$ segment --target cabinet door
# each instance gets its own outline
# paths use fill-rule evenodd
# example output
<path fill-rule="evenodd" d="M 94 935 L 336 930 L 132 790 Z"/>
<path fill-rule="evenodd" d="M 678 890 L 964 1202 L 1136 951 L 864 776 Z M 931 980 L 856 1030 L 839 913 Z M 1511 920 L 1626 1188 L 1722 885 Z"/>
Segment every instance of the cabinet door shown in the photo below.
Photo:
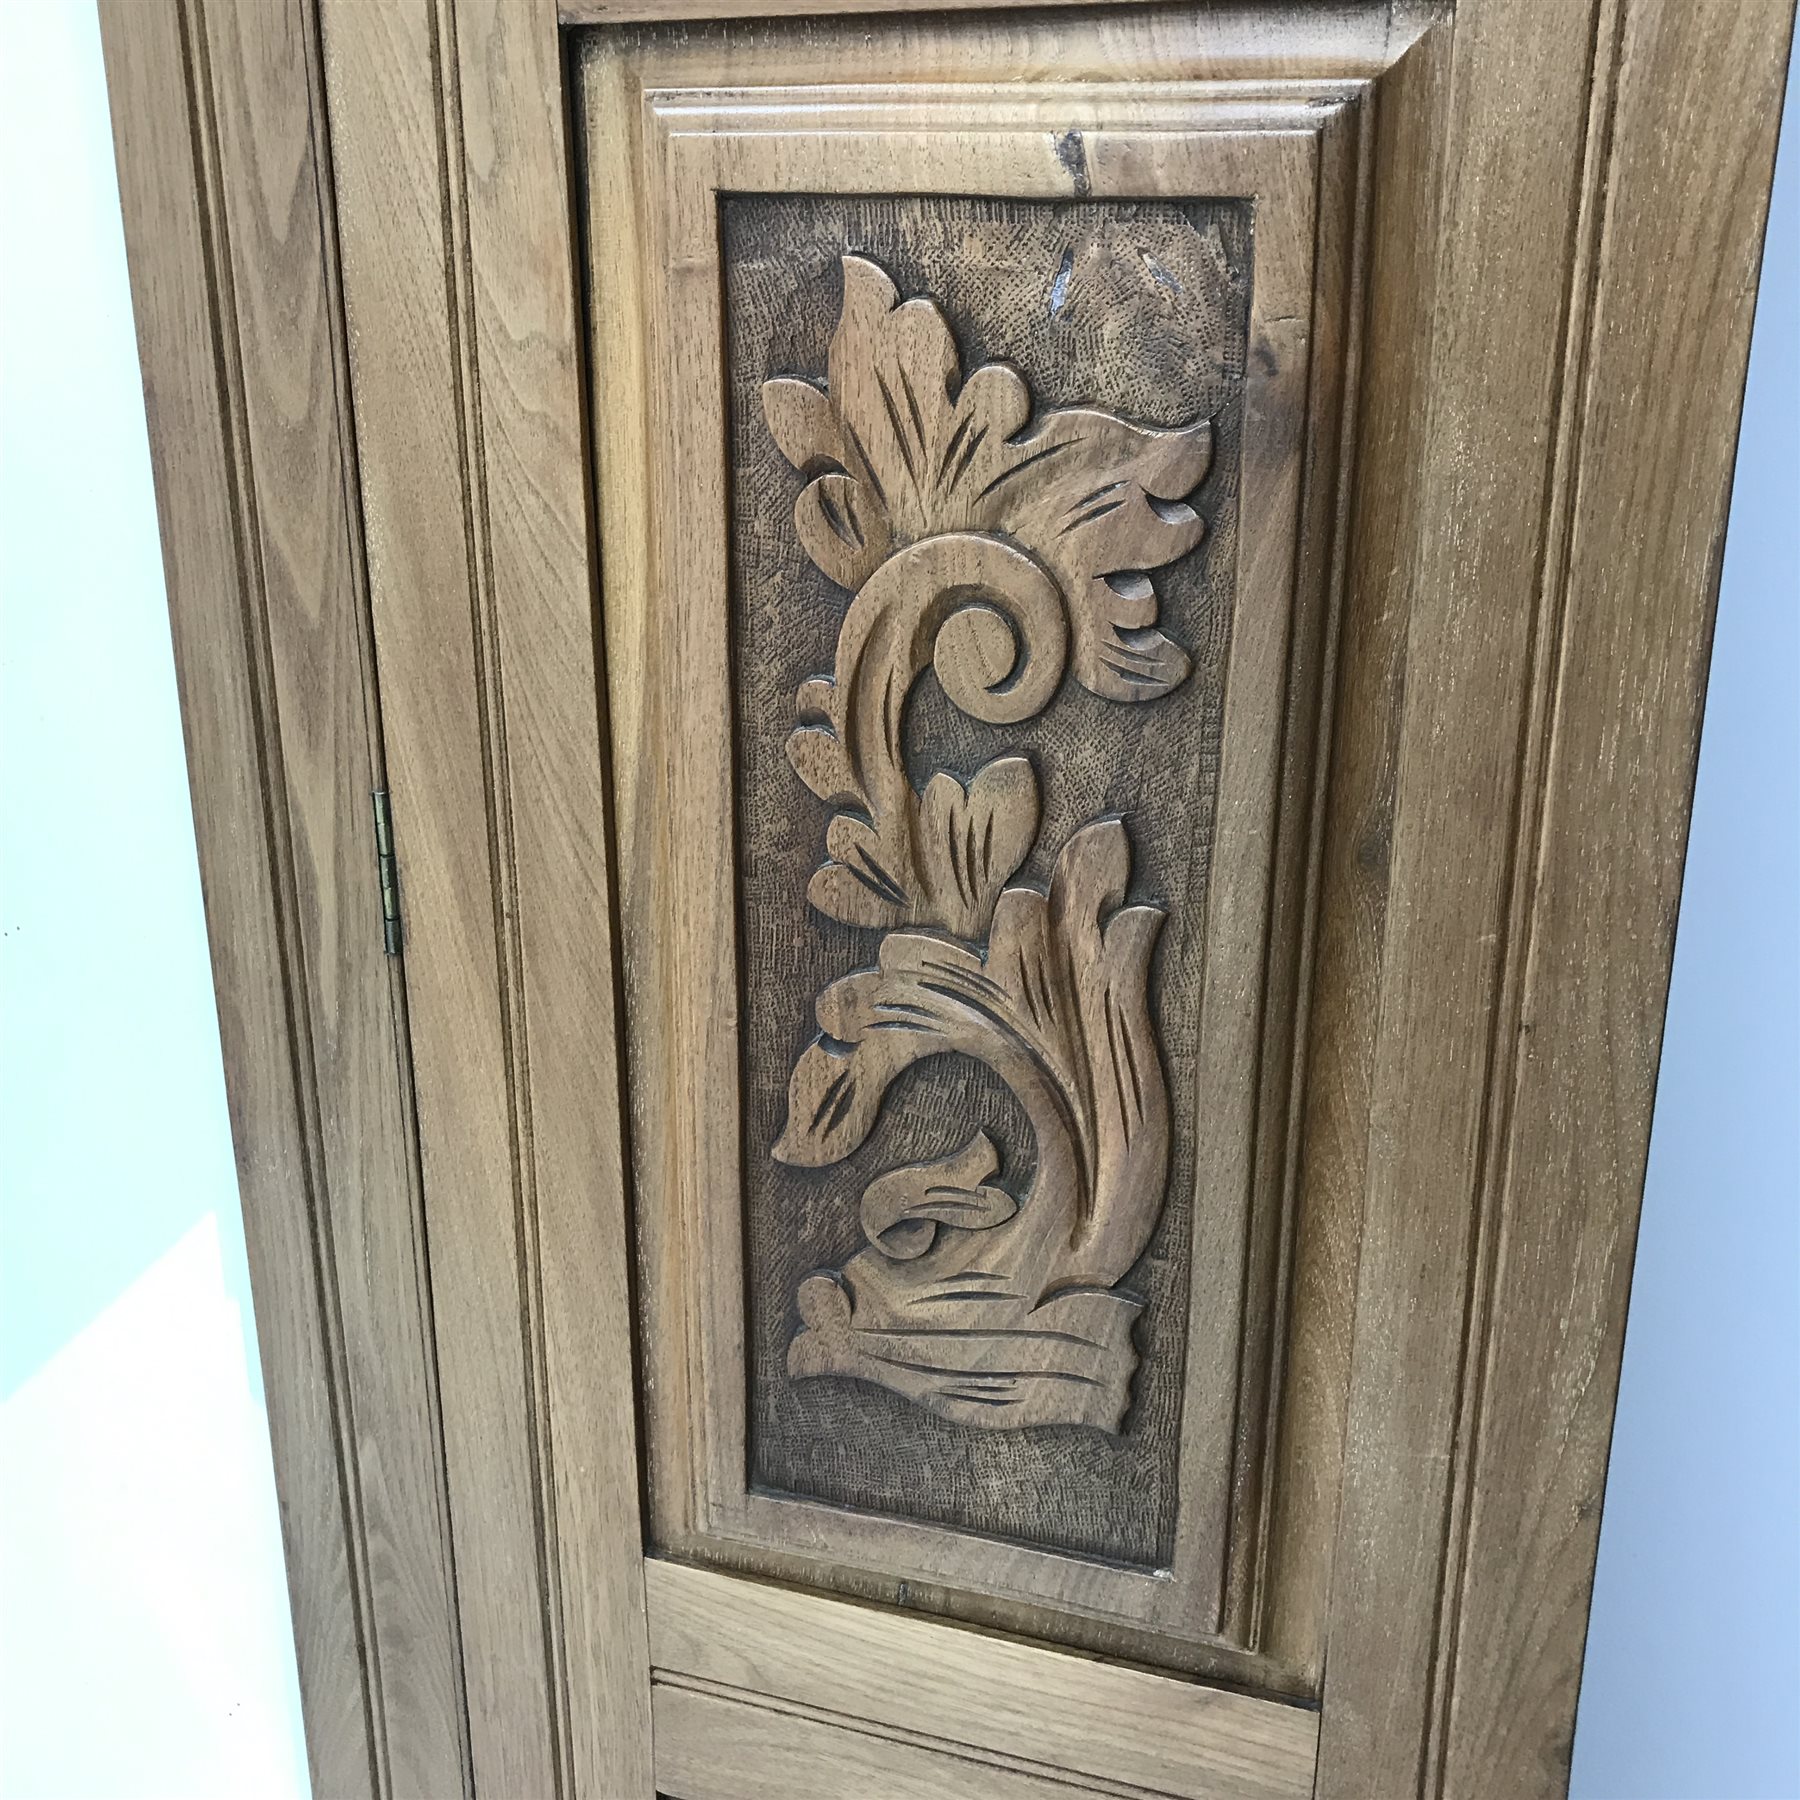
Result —
<path fill-rule="evenodd" d="M 326 1167 L 295 1204 L 311 1238 L 260 1257 L 258 1303 L 317 1323 L 305 1365 L 272 1370 L 284 1488 L 316 1496 L 321 1445 L 340 1479 L 289 1535 L 297 1589 L 345 1629 L 301 1660 L 321 1791 L 511 1796 L 1282 1800 L 1563 1792 L 1723 507 L 1786 28 L 1780 0 L 1732 0 L 1700 21 L 1667 0 L 809 9 L 679 0 L 299 0 L 109 19 L 125 145 L 156 84 L 119 55 L 136 34 L 186 86 L 188 248 L 211 306 L 206 355 L 146 332 L 146 366 L 212 382 L 242 520 L 328 519 L 352 665 L 404 900 L 382 1118 L 355 1127 L 408 1168 L 363 1306 L 341 1298 L 381 1204 Z M 270 797 L 304 757 L 315 687 L 267 682 L 295 625 L 260 589 L 242 659 Z M 318 332 L 312 462 L 267 424 L 306 383 L 290 356 L 244 359 L 304 284 Z M 216 929 L 318 905 L 287 851 Z M 303 1053 L 332 1019 L 329 983 L 289 949 L 306 1029 L 263 1004 Z M 310 1062 L 293 1105 L 324 1131 L 356 1085 Z M 256 259 L 305 213 L 304 252 L 278 281 Z M 281 445 L 336 496 L 269 474 Z M 222 730 L 195 749 L 202 790 L 227 760 Z M 138 290 L 167 257 L 138 227 Z"/>
<path fill-rule="evenodd" d="M 1308 1692 L 1320 1645 L 1289 1640 L 1290 1601 L 1317 1565 L 1263 1581 L 1277 1245 L 1296 1239 L 1287 1143 L 1325 647 L 1354 229 L 1355 84 L 1060 82 L 967 92 L 873 79 L 907 39 L 890 27 L 867 71 L 832 43 L 797 105 L 700 54 L 592 43 L 577 66 L 587 156 L 602 541 L 630 547 L 607 565 L 605 608 L 618 819 L 651 1541 L 703 1567 L 771 1571 L 807 1584 Z"/>

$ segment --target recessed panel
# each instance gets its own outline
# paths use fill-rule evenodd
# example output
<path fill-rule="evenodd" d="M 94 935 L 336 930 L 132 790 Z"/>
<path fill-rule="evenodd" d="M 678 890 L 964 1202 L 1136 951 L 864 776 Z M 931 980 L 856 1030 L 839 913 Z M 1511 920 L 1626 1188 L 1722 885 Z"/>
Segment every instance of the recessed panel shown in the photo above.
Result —
<path fill-rule="evenodd" d="M 713 86 L 706 44 L 656 40 L 584 61 L 588 169 L 630 169 L 589 189 L 598 453 L 621 871 L 652 1550 L 1192 1668 L 1252 1668 L 1281 1258 L 1292 1222 L 1287 1078 L 1296 1038 L 1347 270 L 1340 240 L 1346 184 L 1343 91 L 1198 84 L 825 85 Z"/>
<path fill-rule="evenodd" d="M 732 663 L 742 999 L 749 1480 L 755 1486 L 1150 1568 L 1173 1555 L 1194 1195 L 1200 982 L 1231 624 L 1252 233 L 1245 201 L 1042 201 L 949 197 L 727 195 L 721 202 L 730 421 Z"/>

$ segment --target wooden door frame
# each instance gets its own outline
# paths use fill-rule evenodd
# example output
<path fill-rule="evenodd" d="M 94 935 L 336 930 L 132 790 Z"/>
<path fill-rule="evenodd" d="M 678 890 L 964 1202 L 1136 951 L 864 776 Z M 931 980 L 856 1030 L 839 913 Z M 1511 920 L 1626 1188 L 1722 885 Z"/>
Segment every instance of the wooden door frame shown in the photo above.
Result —
<path fill-rule="evenodd" d="M 649 1793 L 650 1734 L 611 913 L 610 829 L 563 42 L 548 0 L 103 0 L 102 20 L 215 977 L 280 1489 L 312 1774 L 320 1795 Z M 1358 1310 L 1317 1794 L 1561 1794 L 1572 1731 L 1791 0 L 1469 0 L 1392 9 L 1420 34 L 1378 155 L 1427 170 L 1431 215 L 1455 228 L 1392 241 L 1369 319 L 1364 430 L 1419 473 L 1400 516 L 1360 524 L 1346 630 L 1394 700 L 1331 813 L 1379 884 Z M 394 791 L 409 951 L 385 956 L 367 792 Z M 806 0 L 575 0 L 561 22 L 808 11 Z M 1523 341 L 1489 296 L 1528 267 L 1563 323 L 1556 342 Z M 580 793 L 545 777 L 568 742 L 592 745 Z"/>

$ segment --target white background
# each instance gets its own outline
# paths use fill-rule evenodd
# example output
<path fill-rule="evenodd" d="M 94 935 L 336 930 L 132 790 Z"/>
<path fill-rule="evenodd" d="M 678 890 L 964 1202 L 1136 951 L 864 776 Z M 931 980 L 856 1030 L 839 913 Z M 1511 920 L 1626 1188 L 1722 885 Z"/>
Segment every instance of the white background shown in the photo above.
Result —
<path fill-rule="evenodd" d="M 306 1792 L 290 1625 L 199 891 L 96 18 L 90 0 L 0 0 L 0 1794 L 7 1800 L 283 1800 Z"/>

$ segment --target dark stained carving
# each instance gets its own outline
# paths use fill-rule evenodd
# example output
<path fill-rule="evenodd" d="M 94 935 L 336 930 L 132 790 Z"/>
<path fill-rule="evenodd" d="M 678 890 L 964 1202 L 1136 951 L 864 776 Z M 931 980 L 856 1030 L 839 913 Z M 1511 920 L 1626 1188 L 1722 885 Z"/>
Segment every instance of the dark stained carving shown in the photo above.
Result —
<path fill-rule="evenodd" d="M 895 1079 L 922 1060 L 950 1052 L 984 1062 L 1017 1097 L 1035 1134 L 1036 1173 L 1021 1199 L 992 1183 L 1000 1158 L 984 1131 L 947 1156 L 891 1170 L 867 1184 L 860 1210 L 869 1245 L 840 1272 L 804 1281 L 790 1374 L 851 1376 L 888 1386 L 949 1419 L 989 1428 L 1068 1423 L 1118 1431 L 1130 1402 L 1131 1326 L 1142 1302 L 1114 1289 L 1147 1245 L 1163 1202 L 1169 1163 L 1169 1101 L 1145 991 L 1162 908 L 1123 905 L 1131 852 L 1122 820 L 1089 822 L 1059 852 L 1048 892 L 1004 886 L 1032 849 L 1041 816 L 1037 772 L 1017 754 L 988 760 L 966 785 L 940 769 L 915 791 L 902 740 L 908 695 L 928 666 L 953 706 L 988 725 L 1018 724 L 1045 708 L 1071 662 L 1080 685 L 1111 701 L 1158 699 L 1187 678 L 1189 657 L 1156 627 L 1157 599 L 1148 572 L 1195 546 L 1205 527 L 1185 500 L 1210 464 L 1210 423 L 1157 431 L 1091 408 L 1054 409 L 1030 427 L 1030 394 L 1016 369 L 987 362 L 963 381 L 952 332 L 932 301 L 906 300 L 873 261 L 847 255 L 827 390 L 788 376 L 764 383 L 764 415 L 784 456 L 810 478 L 795 506 L 796 532 L 816 566 L 854 594 L 839 631 L 833 677 L 803 683 L 787 753 L 808 788 L 838 810 L 807 895 L 820 912 L 849 924 L 889 928 L 875 966 L 831 983 L 816 1004 L 821 1035 L 795 1066 L 777 1160 L 806 1168 L 836 1164 L 864 1143 Z"/>

